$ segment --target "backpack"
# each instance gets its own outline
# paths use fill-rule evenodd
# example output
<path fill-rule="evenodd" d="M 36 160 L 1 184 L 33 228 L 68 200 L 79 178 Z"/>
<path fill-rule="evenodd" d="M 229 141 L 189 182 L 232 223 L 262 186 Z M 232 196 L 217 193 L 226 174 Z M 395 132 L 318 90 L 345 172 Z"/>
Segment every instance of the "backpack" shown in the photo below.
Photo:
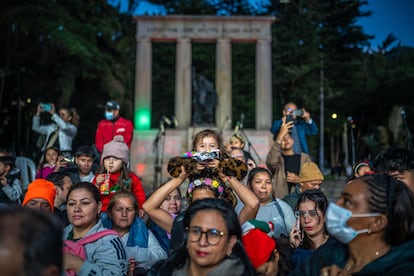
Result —
<path fill-rule="evenodd" d="M 86 259 L 86 252 L 84 246 L 85 245 L 96 241 L 105 236 L 110 235 L 114 235 L 119 236 L 119 234 L 114 230 L 108 229 L 90 235 L 75 242 L 70 240 L 64 240 L 63 252 L 66 253 L 70 253 L 79 257 L 84 260 Z M 75 271 L 74 271 L 70 269 L 65 271 L 65 274 L 71 276 L 76 275 Z"/>

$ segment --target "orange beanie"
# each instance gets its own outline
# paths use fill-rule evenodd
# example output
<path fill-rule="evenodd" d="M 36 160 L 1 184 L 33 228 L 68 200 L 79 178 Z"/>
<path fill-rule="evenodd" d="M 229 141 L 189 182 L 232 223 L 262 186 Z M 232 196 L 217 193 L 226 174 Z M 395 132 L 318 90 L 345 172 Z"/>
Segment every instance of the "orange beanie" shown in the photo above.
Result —
<path fill-rule="evenodd" d="M 26 206 L 27 202 L 34 198 L 40 198 L 44 199 L 48 202 L 51 207 L 52 212 L 54 209 L 54 200 L 56 192 L 56 189 L 53 183 L 44 179 L 37 179 L 32 182 L 29 185 L 23 201 L 22 206 Z"/>

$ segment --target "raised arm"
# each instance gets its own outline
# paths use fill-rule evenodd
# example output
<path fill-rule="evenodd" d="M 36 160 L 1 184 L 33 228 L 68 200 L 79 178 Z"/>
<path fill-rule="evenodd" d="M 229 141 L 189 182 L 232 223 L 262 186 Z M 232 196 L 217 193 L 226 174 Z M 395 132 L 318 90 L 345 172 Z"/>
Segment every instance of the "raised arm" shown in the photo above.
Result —
<path fill-rule="evenodd" d="M 184 168 L 182 173 L 176 178 L 174 178 L 158 188 L 145 202 L 142 206 L 144 210 L 153 221 L 164 230 L 171 234 L 171 231 L 174 219 L 168 212 L 160 208 L 162 202 L 166 199 L 168 195 L 181 185 L 187 177 L 187 173 L 184 173 Z"/>
<path fill-rule="evenodd" d="M 251 219 L 255 218 L 260 205 L 259 200 L 253 192 L 246 186 L 234 177 L 225 176 L 224 179 L 226 179 L 233 190 L 237 195 L 244 205 L 239 214 L 239 219 L 241 226 L 245 222 Z"/>
<path fill-rule="evenodd" d="M 285 118 L 283 118 L 282 121 L 279 131 L 276 136 L 276 138 L 272 146 L 267 155 L 266 160 L 266 165 L 273 175 L 275 173 L 276 169 L 280 166 L 279 162 L 280 158 L 278 158 L 281 154 L 281 147 L 282 141 L 285 136 L 293 126 L 293 122 L 291 122 L 285 123 Z"/>

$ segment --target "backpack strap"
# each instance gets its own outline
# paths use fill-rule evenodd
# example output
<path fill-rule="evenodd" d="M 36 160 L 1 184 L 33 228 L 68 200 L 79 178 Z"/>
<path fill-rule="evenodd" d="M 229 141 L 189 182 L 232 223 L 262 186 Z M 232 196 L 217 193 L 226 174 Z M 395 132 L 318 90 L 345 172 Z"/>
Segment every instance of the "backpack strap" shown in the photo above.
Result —
<path fill-rule="evenodd" d="M 80 245 L 84 245 L 89 243 L 94 242 L 99 239 L 105 236 L 110 235 L 115 235 L 118 237 L 119 237 L 119 233 L 114 230 L 110 229 L 106 229 L 106 230 L 101 231 L 90 235 L 76 242 Z"/>
<path fill-rule="evenodd" d="M 286 231 L 289 236 L 289 232 L 286 224 L 285 217 L 284 213 L 277 199 L 275 198 L 274 197 L 273 202 L 282 218 L 284 225 Z"/>

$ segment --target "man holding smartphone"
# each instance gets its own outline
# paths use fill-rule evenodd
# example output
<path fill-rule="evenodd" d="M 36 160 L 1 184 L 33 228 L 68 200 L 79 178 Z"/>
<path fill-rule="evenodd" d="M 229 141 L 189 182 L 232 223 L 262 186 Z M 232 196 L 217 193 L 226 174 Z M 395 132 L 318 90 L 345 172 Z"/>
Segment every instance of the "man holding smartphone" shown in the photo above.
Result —
<path fill-rule="evenodd" d="M 303 108 L 299 110 L 294 102 L 288 102 L 284 107 L 283 112 L 283 116 L 281 119 L 274 121 L 272 126 L 270 130 L 273 134 L 274 141 L 280 130 L 280 128 L 283 122 L 288 123 L 291 121 L 293 122 L 290 126 L 291 135 L 294 141 L 294 145 L 293 151 L 296 153 L 304 153 L 309 154 L 309 148 L 307 142 L 307 136 L 312 136 L 318 134 L 318 129 L 315 122 L 312 119 L 309 112 Z"/>

